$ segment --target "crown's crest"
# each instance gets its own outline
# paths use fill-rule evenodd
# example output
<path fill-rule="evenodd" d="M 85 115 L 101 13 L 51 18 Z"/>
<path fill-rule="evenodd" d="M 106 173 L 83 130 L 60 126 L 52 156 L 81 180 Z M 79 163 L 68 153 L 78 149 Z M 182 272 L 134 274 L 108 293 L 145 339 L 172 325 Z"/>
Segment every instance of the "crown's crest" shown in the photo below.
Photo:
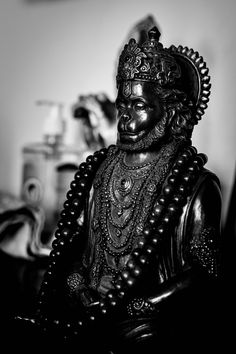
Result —
<path fill-rule="evenodd" d="M 155 27 L 148 32 L 149 39 L 140 46 L 136 42 L 134 38 L 130 39 L 129 43 L 125 45 L 124 49 L 121 54 L 119 61 L 117 77 L 117 85 L 120 81 L 137 79 L 139 80 L 155 82 L 162 86 L 171 86 L 175 81 L 175 79 L 180 77 L 181 73 L 180 68 L 177 64 L 173 56 L 171 56 L 168 50 L 164 48 L 162 44 L 159 41 L 160 34 L 157 28 Z"/>

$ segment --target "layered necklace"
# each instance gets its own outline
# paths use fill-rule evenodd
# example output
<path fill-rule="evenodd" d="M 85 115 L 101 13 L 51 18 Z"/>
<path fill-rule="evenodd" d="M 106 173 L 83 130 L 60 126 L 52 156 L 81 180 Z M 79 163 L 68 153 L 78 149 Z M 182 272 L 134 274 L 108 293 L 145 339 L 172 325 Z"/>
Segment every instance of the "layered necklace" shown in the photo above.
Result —
<path fill-rule="evenodd" d="M 112 159 L 107 158 L 106 162 L 97 175 L 94 182 L 94 212 L 91 218 L 91 226 L 92 224 L 89 246 L 92 250 L 88 249 L 85 254 L 84 263 L 85 267 L 90 269 L 89 274 L 90 284 L 95 290 L 98 286 L 103 275 L 110 275 L 114 278 L 124 267 L 129 255 L 143 237 L 142 232 L 154 201 L 169 170 L 173 159 L 177 152 L 179 143 L 173 142 L 163 146 L 157 156 L 149 162 L 129 166 L 125 161 L 125 152 L 119 150 L 113 155 Z M 91 252 L 94 256 L 92 258 L 88 257 Z M 87 263 L 89 259 L 92 259 L 92 264 Z"/>

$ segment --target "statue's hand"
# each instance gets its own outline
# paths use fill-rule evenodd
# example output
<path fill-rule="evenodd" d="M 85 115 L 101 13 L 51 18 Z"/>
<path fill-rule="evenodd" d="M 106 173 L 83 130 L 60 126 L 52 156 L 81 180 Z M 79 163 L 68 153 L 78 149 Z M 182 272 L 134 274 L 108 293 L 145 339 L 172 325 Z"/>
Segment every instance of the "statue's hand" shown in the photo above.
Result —
<path fill-rule="evenodd" d="M 110 290 L 114 289 L 113 281 L 113 277 L 109 275 L 107 275 L 102 277 L 100 283 L 98 287 L 98 292 L 102 295 L 106 295 L 106 293 Z"/>

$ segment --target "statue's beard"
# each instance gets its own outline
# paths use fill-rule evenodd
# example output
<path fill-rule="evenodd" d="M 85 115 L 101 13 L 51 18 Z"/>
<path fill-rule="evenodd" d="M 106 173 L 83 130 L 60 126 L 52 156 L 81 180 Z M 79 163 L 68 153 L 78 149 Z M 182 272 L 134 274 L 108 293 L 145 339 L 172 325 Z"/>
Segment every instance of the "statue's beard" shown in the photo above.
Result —
<path fill-rule="evenodd" d="M 117 145 L 121 150 L 130 151 L 144 151 L 148 150 L 159 143 L 162 139 L 163 140 L 166 134 L 167 124 L 167 115 L 163 115 L 165 116 L 153 127 L 151 131 L 141 139 L 138 141 L 134 143 L 124 143 L 120 142 L 119 137 L 117 140 Z"/>

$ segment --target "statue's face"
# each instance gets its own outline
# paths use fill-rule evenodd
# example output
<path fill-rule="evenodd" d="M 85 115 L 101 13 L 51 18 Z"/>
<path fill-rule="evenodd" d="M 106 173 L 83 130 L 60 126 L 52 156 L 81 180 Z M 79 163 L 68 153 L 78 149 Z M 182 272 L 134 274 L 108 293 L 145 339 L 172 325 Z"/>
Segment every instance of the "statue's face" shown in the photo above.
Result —
<path fill-rule="evenodd" d="M 145 139 L 157 123 L 161 120 L 162 116 L 161 108 L 157 94 L 155 91 L 155 85 L 149 82 L 135 81 L 126 81 L 120 84 L 116 101 L 116 105 L 118 113 L 118 145 L 130 147 L 133 150 L 131 146 L 140 145 L 140 142 Z"/>

